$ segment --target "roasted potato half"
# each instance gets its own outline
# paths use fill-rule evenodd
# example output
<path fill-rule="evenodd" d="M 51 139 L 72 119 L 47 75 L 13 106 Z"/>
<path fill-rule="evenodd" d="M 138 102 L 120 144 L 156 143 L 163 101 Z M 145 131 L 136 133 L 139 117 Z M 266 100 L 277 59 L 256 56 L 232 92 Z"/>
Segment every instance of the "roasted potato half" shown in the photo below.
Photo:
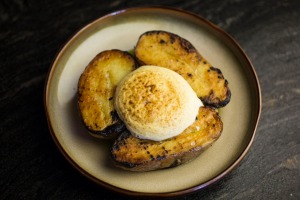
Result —
<path fill-rule="evenodd" d="M 158 142 L 147 140 L 139 139 L 133 136 L 127 131 L 123 132 L 114 143 L 111 149 L 111 154 L 116 166 L 120 167 L 120 168 L 132 171 L 148 171 L 172 167 L 185 163 L 192 160 L 218 139 L 221 134 L 223 127 L 222 122 L 216 110 L 209 107 L 200 107 L 196 121 L 182 133 L 175 137 L 162 141 Z"/>
<path fill-rule="evenodd" d="M 140 65 L 155 65 L 168 68 L 178 73 L 185 78 L 205 105 L 216 107 L 216 108 L 225 106 L 230 100 L 231 93 L 227 82 L 224 78 L 221 71 L 217 68 L 213 67 L 204 57 L 200 55 L 193 45 L 188 41 L 175 34 L 163 31 L 150 31 L 141 35 L 134 49 L 135 55 Z"/>
<path fill-rule="evenodd" d="M 78 101 L 81 117 L 84 125 L 93 136 L 100 138 L 113 138 L 125 129 L 125 125 L 119 118 L 115 110 L 113 102 L 113 96 L 117 85 L 123 77 L 135 69 L 136 69 L 137 65 L 133 57 L 129 53 L 119 50 L 108 50 L 100 53 L 89 63 L 80 77 L 78 85 Z"/>

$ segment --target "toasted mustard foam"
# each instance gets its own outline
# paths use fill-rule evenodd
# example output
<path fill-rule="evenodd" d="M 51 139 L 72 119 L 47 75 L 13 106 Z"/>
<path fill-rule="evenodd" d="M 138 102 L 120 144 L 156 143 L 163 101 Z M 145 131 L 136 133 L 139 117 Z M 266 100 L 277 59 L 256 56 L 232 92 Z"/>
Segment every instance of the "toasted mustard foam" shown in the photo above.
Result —
<path fill-rule="evenodd" d="M 114 101 L 116 110 L 121 119 L 125 124 L 128 130 L 134 135 L 142 139 L 146 139 L 158 141 L 173 137 L 181 133 L 194 122 L 198 113 L 199 107 L 203 105 L 201 101 L 185 79 L 174 71 L 162 67 L 154 66 L 143 66 L 129 74 L 118 84 L 115 95 Z"/>

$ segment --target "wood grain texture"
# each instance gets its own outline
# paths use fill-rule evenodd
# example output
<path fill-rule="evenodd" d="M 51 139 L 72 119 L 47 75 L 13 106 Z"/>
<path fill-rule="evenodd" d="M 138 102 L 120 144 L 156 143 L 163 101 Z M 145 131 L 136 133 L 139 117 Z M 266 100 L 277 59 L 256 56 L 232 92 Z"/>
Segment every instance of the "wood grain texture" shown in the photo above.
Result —
<path fill-rule="evenodd" d="M 263 111 L 254 143 L 246 157 L 236 169 L 219 182 L 205 189 L 177 199 L 300 199 L 300 139 L 299 134 L 300 98 L 300 11 L 300 0 L 264 0 L 260 1 L 242 0 L 226 0 L 222 1 L 212 0 L 205 1 L 195 0 L 185 1 L 181 0 L 129 1 L 116 0 L 112 1 L 82 1 L 78 0 L 54 1 L 1 0 L 0 5 L 0 113 L 1 122 L 0 131 L 0 199 L 123 199 L 125 198 L 95 185 L 75 171 L 64 159 L 56 147 L 50 136 L 46 121 L 43 104 L 43 92 L 46 75 L 53 59 L 62 46 L 75 32 L 86 24 L 112 11 L 130 7 L 152 5 L 172 6 L 196 13 L 208 19 L 233 36 L 245 51 L 254 65 L 261 83 L 263 102 Z"/>

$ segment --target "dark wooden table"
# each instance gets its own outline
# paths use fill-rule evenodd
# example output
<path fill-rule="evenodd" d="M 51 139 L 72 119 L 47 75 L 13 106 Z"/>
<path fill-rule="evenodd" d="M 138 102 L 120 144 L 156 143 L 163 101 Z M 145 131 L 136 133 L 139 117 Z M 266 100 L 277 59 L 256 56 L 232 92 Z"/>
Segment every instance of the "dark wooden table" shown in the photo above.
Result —
<path fill-rule="evenodd" d="M 108 1 L 54 0 L 50 1 L 30 0 L 1 0 L 0 5 L 0 115 L 1 122 L 0 131 L 0 199 L 125 199 L 125 197 L 97 186 L 77 172 L 64 158 L 56 147 L 50 135 L 46 120 L 43 102 L 44 81 L 52 61 L 64 43 L 79 29 L 88 23 L 110 12 L 130 7 L 152 5 L 159 5 L 175 7 L 196 13 L 206 18 L 233 36 L 245 51 L 254 65 L 259 78 L 262 90 L 263 107 L 261 118 L 253 145 L 243 161 L 229 174 L 223 179 L 210 187 L 177 199 L 300 199 L 300 80 L 300 0 L 271 0 L 267 1 L 237 0 L 218 1 L 214 0 L 202 1 L 198 0 L 182 1 L 184 0 L 126 1 L 116 0 Z"/>

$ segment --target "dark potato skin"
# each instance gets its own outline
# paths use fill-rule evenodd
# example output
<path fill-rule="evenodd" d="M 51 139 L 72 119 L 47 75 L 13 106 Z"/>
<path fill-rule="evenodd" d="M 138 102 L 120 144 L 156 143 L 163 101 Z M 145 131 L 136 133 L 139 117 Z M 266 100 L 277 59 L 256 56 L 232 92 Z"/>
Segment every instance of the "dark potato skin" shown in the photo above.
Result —
<path fill-rule="evenodd" d="M 148 31 L 141 35 L 134 49 L 135 55 L 140 65 L 155 65 L 168 68 L 178 73 L 185 78 L 205 105 L 212 106 L 217 108 L 225 106 L 230 101 L 231 93 L 228 86 L 228 82 L 223 76 L 221 70 L 210 65 L 208 61 L 202 56 L 199 53 L 191 43 L 185 39 L 175 34 L 164 31 Z"/>
<path fill-rule="evenodd" d="M 81 119 L 83 124 L 84 124 L 90 134 L 91 135 L 96 138 L 103 139 L 113 139 L 115 138 L 122 132 L 126 129 L 126 127 L 122 120 L 119 118 L 116 111 L 112 111 L 110 114 L 112 119 L 113 124 L 112 125 L 108 125 L 105 129 L 101 130 L 96 130 L 91 127 L 89 127 L 84 123 L 83 119 Z"/>
<path fill-rule="evenodd" d="M 117 139 L 112 146 L 111 151 L 112 158 L 116 166 L 126 170 L 143 172 L 145 171 L 149 171 L 177 166 L 190 161 L 194 159 L 220 137 L 223 127 L 221 119 L 215 109 L 208 107 L 200 107 L 196 121 L 182 133 L 175 137 L 159 142 L 147 140 L 139 139 L 131 135 L 128 131 L 124 131 Z"/>
<path fill-rule="evenodd" d="M 88 64 L 81 76 L 78 83 L 78 104 L 81 118 L 84 125 L 92 136 L 99 138 L 107 139 L 114 138 L 125 129 L 125 125 L 119 118 L 115 110 L 113 102 L 113 98 L 116 87 L 119 81 L 126 75 L 138 67 L 135 59 L 128 53 L 123 51 L 114 49 L 101 52 Z"/>

